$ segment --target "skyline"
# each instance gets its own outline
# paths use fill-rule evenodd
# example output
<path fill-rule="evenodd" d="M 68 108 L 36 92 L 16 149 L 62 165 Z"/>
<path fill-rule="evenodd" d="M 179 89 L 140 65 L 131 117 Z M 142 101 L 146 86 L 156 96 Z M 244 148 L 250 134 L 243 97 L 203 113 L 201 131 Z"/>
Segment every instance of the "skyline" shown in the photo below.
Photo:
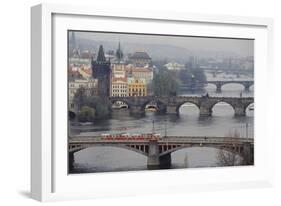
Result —
<path fill-rule="evenodd" d="M 254 40 L 246 39 L 235 39 L 223 38 L 203 37 L 177 36 L 162 35 L 142 34 L 110 33 L 102 32 L 74 31 L 77 44 L 82 44 L 86 41 L 91 41 L 92 45 L 92 50 L 96 50 L 98 45 L 103 44 L 107 50 L 116 49 L 116 45 L 120 42 L 123 50 L 126 53 L 130 53 L 136 50 L 148 50 L 152 56 L 157 56 L 156 51 L 158 46 L 161 53 L 161 56 L 167 54 L 166 57 L 173 55 L 173 53 L 180 53 L 176 55 L 178 55 L 181 59 L 180 55 L 199 56 L 197 57 L 216 56 L 239 57 L 246 57 L 254 55 Z M 173 52 L 170 50 L 176 50 Z M 69 31 L 69 36 L 71 33 Z"/>

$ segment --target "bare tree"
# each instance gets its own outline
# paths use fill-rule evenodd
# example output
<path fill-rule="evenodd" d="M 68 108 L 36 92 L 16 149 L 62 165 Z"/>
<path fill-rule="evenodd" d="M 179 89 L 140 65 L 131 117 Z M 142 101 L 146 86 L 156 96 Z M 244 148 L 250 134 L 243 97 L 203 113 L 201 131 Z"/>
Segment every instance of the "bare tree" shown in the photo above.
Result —
<path fill-rule="evenodd" d="M 243 159 L 237 154 L 233 152 L 225 150 L 222 148 L 218 151 L 217 158 L 217 165 L 220 166 L 230 166 L 241 165 Z M 231 141 L 233 145 L 235 145 L 239 144 L 239 140 L 240 134 L 237 130 L 232 131 L 234 132 L 229 132 L 224 136 L 227 137 L 231 137 L 234 139 Z"/>

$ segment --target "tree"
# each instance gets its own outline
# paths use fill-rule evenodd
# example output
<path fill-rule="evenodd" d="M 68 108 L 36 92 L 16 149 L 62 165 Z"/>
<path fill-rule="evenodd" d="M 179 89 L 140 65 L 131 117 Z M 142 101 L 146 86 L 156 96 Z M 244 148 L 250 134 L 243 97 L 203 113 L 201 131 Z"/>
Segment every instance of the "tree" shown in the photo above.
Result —
<path fill-rule="evenodd" d="M 110 104 L 107 99 L 101 98 L 98 96 L 89 96 L 86 98 L 85 105 L 86 105 L 90 107 L 95 108 L 95 115 L 96 119 L 100 119 L 104 118 L 108 116 L 110 112 L 109 107 Z"/>
<path fill-rule="evenodd" d="M 79 122 L 93 122 L 95 119 L 95 109 L 92 108 L 88 106 L 83 106 L 79 112 L 78 113 L 77 117 Z"/>
<path fill-rule="evenodd" d="M 79 88 L 76 92 L 74 96 L 74 99 L 73 100 L 75 105 L 77 105 L 77 109 L 80 110 L 81 110 L 81 108 L 85 105 L 86 105 L 87 98 L 86 93 L 86 92 L 85 88 L 81 87 L 82 88 Z"/>
<path fill-rule="evenodd" d="M 109 107 L 110 104 L 107 99 L 103 98 L 101 98 L 98 96 L 90 96 L 86 94 L 86 91 L 83 87 L 78 89 L 74 96 L 74 102 L 77 106 L 78 111 L 81 112 L 83 107 L 86 107 L 84 106 L 91 108 L 95 110 L 94 117 L 96 119 L 100 119 L 104 118 L 108 116 L 110 112 Z M 84 113 L 82 114 L 80 114 L 84 117 L 80 119 L 83 119 L 86 114 Z M 88 108 L 85 110 L 88 111 Z"/>
<path fill-rule="evenodd" d="M 218 152 L 217 159 L 218 160 L 217 165 L 220 166 L 230 166 L 241 165 L 243 160 L 239 155 L 229 151 L 226 151 L 222 149 L 221 148 Z M 228 137 L 232 137 L 237 139 L 237 141 L 233 141 L 233 143 L 234 145 L 239 143 L 239 141 L 238 139 L 240 136 L 239 132 L 236 129 L 234 132 L 230 132 L 226 135 L 224 136 Z"/>
<path fill-rule="evenodd" d="M 179 88 L 179 82 L 171 72 L 167 71 L 164 71 L 157 74 L 156 73 L 153 79 L 152 86 L 152 87 L 154 95 L 159 96 L 176 96 L 177 93 Z"/>
<path fill-rule="evenodd" d="M 195 68 L 197 69 L 183 69 L 178 72 L 178 75 L 177 75 L 180 80 L 182 84 L 188 84 L 192 82 L 193 81 L 203 83 L 207 82 L 206 81 L 206 76 L 203 69 L 199 68 Z"/>
<path fill-rule="evenodd" d="M 204 83 L 206 82 L 206 76 L 203 69 L 199 68 L 195 68 L 197 69 L 192 69 L 191 72 L 195 79 L 195 81 L 198 81 Z"/>

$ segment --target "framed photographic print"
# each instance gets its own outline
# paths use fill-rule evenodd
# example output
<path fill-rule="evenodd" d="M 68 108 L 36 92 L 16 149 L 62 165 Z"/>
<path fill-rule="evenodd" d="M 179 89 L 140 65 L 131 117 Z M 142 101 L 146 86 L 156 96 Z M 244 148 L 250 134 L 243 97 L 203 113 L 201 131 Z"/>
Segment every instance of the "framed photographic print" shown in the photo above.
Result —
<path fill-rule="evenodd" d="M 115 11 L 108 9 L 100 9 L 45 4 L 32 7 L 32 151 L 31 155 L 32 165 L 31 193 L 33 198 L 43 201 L 65 199 L 73 199 L 167 192 L 191 191 L 264 186 L 270 186 L 272 177 L 272 137 L 267 121 L 267 110 L 272 102 L 263 96 L 270 93 L 272 70 L 272 20 L 265 18 L 218 16 L 172 13 L 168 19 L 164 13 L 139 11 Z"/>

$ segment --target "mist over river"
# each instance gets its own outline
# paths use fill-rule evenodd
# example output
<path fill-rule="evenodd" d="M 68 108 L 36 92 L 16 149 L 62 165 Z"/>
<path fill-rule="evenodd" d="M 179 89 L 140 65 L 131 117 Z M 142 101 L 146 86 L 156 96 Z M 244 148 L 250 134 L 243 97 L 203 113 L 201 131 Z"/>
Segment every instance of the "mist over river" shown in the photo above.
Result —
<path fill-rule="evenodd" d="M 234 111 L 232 107 L 225 103 L 219 103 L 214 106 L 212 116 L 203 118 L 199 118 L 199 109 L 193 104 L 187 103 L 182 105 L 179 111 L 179 115 L 157 114 L 153 112 L 146 112 L 145 116 L 139 117 L 134 117 L 129 115 L 129 111 L 125 109 L 119 110 L 114 110 L 111 118 L 102 121 L 96 122 L 92 125 L 84 126 L 70 126 L 70 135 L 82 135 L 84 136 L 99 135 L 103 133 L 147 133 L 152 132 L 152 122 L 154 121 L 154 129 L 156 133 L 171 135 L 202 136 L 225 136 L 235 131 L 239 133 L 241 137 L 245 137 L 254 138 L 254 111 L 247 108 L 245 117 L 234 117 Z M 146 170 L 147 157 L 135 152 L 124 149 L 112 147 L 99 147 L 97 146 L 79 151 L 74 154 L 75 161 L 74 166 L 70 173 L 100 172 L 111 171 Z M 197 167 L 206 167 L 217 166 L 217 149 L 197 147 L 178 150 L 171 154 L 172 160 L 172 168 Z M 253 85 L 250 89 L 250 92 L 243 92 L 243 85 L 235 84 L 227 84 L 222 87 L 222 93 L 216 93 L 216 88 L 212 85 L 208 85 L 204 90 L 211 96 L 239 97 L 241 92 L 243 97 L 253 96 Z M 202 93 L 191 94 L 183 93 L 179 95 L 202 95 Z M 220 78 L 226 80 L 224 76 Z"/>

